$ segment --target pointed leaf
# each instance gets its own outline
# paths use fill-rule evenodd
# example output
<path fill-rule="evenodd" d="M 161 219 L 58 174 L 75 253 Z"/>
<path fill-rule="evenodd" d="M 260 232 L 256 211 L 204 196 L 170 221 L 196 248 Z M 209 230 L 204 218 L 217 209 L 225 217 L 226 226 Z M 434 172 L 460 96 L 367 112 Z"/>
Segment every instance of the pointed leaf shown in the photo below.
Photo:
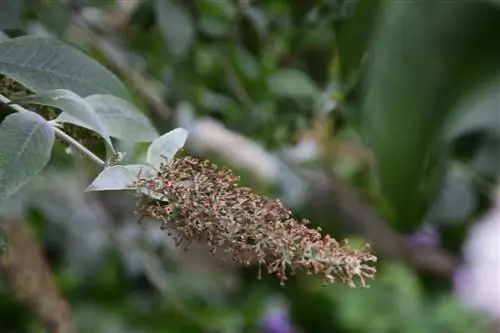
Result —
<path fill-rule="evenodd" d="M 87 128 L 99 133 L 105 140 L 108 145 L 113 149 L 113 145 L 107 132 L 100 119 L 92 107 L 87 101 L 76 94 L 70 91 L 62 89 L 58 89 L 54 90 L 48 91 L 35 95 L 33 95 L 20 99 L 15 100 L 12 102 L 16 104 L 23 103 L 31 103 L 55 107 L 62 110 L 76 119 Z"/>
<path fill-rule="evenodd" d="M 411 2 L 390 1 L 384 3 L 382 15 L 383 20 L 370 53 L 368 72 L 366 76 L 362 114 L 362 129 L 365 142 L 371 147 L 376 161 L 381 190 L 395 215 L 395 224 L 403 228 L 412 228 L 420 222 L 434 193 L 429 193 L 428 189 L 436 190 L 439 177 L 444 130 L 449 117 L 462 98 L 498 75 L 500 68 L 500 45 L 494 32 L 500 30 L 500 10 L 493 5 L 482 2 L 415 1 Z"/>
<path fill-rule="evenodd" d="M 168 49 L 173 56 L 183 57 L 189 50 L 193 42 L 195 34 L 194 26 L 189 13 L 186 9 L 182 7 L 182 1 L 178 2 L 173 0 L 157 0 L 155 3 L 155 7 L 156 15 L 161 33 Z"/>
<path fill-rule="evenodd" d="M 133 141 L 137 142 L 148 141 L 152 141 L 158 137 L 158 134 L 148 118 L 127 101 L 117 97 L 109 95 L 94 95 L 84 98 L 93 108 L 97 116 L 100 120 L 108 135 L 126 141 Z M 63 123 L 70 123 L 91 129 L 85 123 L 63 111 L 55 120 Z"/>
<path fill-rule="evenodd" d="M 106 168 L 100 173 L 88 187 L 85 191 L 94 191 L 117 190 L 128 190 L 135 188 L 130 186 L 141 177 L 146 177 L 154 174 L 154 169 L 147 165 L 142 165 L 138 164 L 136 165 L 114 166 Z"/>
<path fill-rule="evenodd" d="M 158 167 L 165 159 L 170 160 L 174 157 L 178 150 L 183 147 L 187 139 L 188 131 L 182 128 L 177 128 L 169 132 L 156 139 L 149 147 L 147 151 L 147 162 L 153 166 Z"/>
<path fill-rule="evenodd" d="M 36 92 L 62 88 L 72 91 L 81 96 L 85 97 L 94 94 L 110 94 L 125 98 L 129 98 L 125 87 L 114 74 L 100 64 L 77 49 L 63 43 L 56 39 L 36 36 L 24 36 L 0 42 L 0 73 L 9 77 L 19 82 L 28 88 Z"/>
<path fill-rule="evenodd" d="M 33 112 L 24 112 L 8 115 L 0 126 L 0 203 L 7 199 L 16 192 L 44 168 L 50 159 L 52 149 L 55 137 L 53 128 L 44 118 Z"/>

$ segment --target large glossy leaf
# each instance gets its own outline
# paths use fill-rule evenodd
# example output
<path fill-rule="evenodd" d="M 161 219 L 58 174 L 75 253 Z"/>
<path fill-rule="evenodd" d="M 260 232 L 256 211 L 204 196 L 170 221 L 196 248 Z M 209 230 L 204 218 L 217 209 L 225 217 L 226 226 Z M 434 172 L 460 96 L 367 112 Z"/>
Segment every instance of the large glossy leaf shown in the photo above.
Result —
<path fill-rule="evenodd" d="M 54 131 L 50 124 L 38 114 L 27 111 L 28 112 L 17 113 L 7 116 L 0 126 L 0 202 L 3 202 L 16 192 L 44 168 L 50 159 L 52 147 L 55 139 Z"/>
<path fill-rule="evenodd" d="M 127 98 L 128 94 L 124 86 L 115 75 L 100 64 L 75 48 L 69 46 L 55 39 L 35 36 L 23 36 L 0 43 L 0 73 L 12 78 L 35 92 L 45 91 L 55 89 L 67 89 L 83 97 L 94 94 L 112 94 L 120 97 Z"/>
<path fill-rule="evenodd" d="M 105 140 L 109 147 L 113 148 L 112 142 L 104 126 L 91 105 L 87 101 L 76 94 L 70 91 L 62 89 L 53 90 L 44 92 L 13 101 L 15 104 L 26 103 L 31 103 L 55 107 L 60 109 L 70 115 L 88 128 L 100 134 Z"/>
<path fill-rule="evenodd" d="M 169 132 L 156 139 L 148 148 L 147 153 L 147 162 L 154 167 L 158 167 L 165 159 L 170 160 L 174 157 L 178 150 L 180 150 L 184 145 L 187 139 L 188 131 L 182 128 L 177 128 Z"/>
<path fill-rule="evenodd" d="M 103 126 L 105 131 L 108 135 L 122 140 L 139 142 L 144 141 L 152 141 L 158 137 L 158 134 L 148 118 L 127 101 L 117 97 L 109 95 L 91 95 L 84 100 L 92 107 Z M 65 123 L 70 123 L 87 128 L 92 129 L 88 124 L 66 112 L 62 112 L 55 120 Z"/>
<path fill-rule="evenodd" d="M 163 37 L 167 47 L 171 54 L 175 56 L 183 57 L 189 50 L 193 42 L 195 35 L 194 26 L 189 13 L 182 5 L 183 1 L 167 0 L 155 0 L 155 9 L 160 31 Z"/>
<path fill-rule="evenodd" d="M 477 2 L 413 1 L 415 2 L 391 1 L 385 3 L 382 20 L 371 55 L 369 77 L 363 109 L 363 129 L 365 140 L 372 148 L 378 164 L 378 172 L 382 191 L 395 213 L 399 222 L 407 226 L 418 223 L 420 218 L 418 207 L 424 206 L 429 197 L 420 196 L 421 184 L 425 183 L 425 177 L 431 176 L 437 152 L 442 141 L 442 132 L 449 115 L 464 94 L 484 83 L 486 79 L 498 72 L 500 65 L 500 45 L 497 41 L 497 33 L 500 29 L 500 12 L 498 7 L 485 3 Z"/>

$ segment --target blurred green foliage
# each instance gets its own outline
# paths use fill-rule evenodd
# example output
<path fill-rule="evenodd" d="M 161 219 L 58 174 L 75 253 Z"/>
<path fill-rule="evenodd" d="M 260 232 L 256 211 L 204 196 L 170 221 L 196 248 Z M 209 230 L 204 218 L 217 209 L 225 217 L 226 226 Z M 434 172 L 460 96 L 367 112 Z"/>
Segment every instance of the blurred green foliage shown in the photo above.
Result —
<path fill-rule="evenodd" d="M 325 166 L 345 175 L 345 179 L 366 193 L 377 193 L 373 201 L 396 231 L 412 231 L 425 221 L 440 227 L 445 247 L 458 253 L 467 225 L 487 207 L 489 191 L 500 165 L 497 76 L 499 68 L 500 50 L 496 35 L 500 30 L 500 8 L 492 1 L 447 2 L 443 1 L 316 0 L 312 1 L 148 0 L 140 3 L 121 32 L 119 44 L 132 51 L 131 62 L 163 85 L 169 105 L 188 101 L 200 116 L 211 116 L 232 130 L 255 140 L 271 151 L 292 143 L 318 119 L 328 118 L 334 125 L 326 131 L 325 151 L 344 138 L 361 140 L 373 150 L 376 167 L 359 168 L 356 159 L 350 164 L 326 153 L 312 167 Z M 422 282 L 419 273 L 399 263 L 381 262 L 379 275 L 368 290 L 349 290 L 343 286 L 321 287 L 315 279 L 295 276 L 284 289 L 273 277 L 257 281 L 255 268 L 242 270 L 236 286 L 228 287 L 217 277 L 182 269 L 182 263 L 166 263 L 168 292 L 163 295 L 145 274 L 129 275 L 125 256 L 116 248 L 107 249 L 86 277 L 68 271 L 67 244 L 59 238 L 68 237 L 40 204 L 30 208 L 29 221 L 46 247 L 46 254 L 56 273 L 56 279 L 71 303 L 82 332 L 205 332 L 208 326 L 223 332 L 256 332 L 268 298 L 281 295 L 290 301 L 293 321 L 305 332 L 484 332 L 482 319 L 464 310 L 452 294 L 450 286 L 435 278 Z M 8 30 L 11 36 L 22 35 L 29 24 L 40 23 L 66 42 L 79 44 L 66 34 L 75 8 L 93 6 L 105 11 L 114 1 L 91 1 L 70 6 L 61 2 L 24 0 L 24 29 Z M 0 332 L 40 332 L 30 311 L 19 305 L 2 285 L 0 305 Z M 72 166 L 60 146 L 53 155 L 52 167 Z M 249 176 L 242 179 L 261 193 L 277 194 L 274 188 L 255 185 Z M 337 228 L 329 222 L 336 217 L 327 216 L 312 222 L 324 226 L 329 231 Z M 145 106 L 131 83 L 124 80 L 137 104 Z M 157 121 L 157 125 L 162 133 L 172 126 L 168 121 Z M 93 49 L 87 52 L 106 66 L 106 60 Z"/>

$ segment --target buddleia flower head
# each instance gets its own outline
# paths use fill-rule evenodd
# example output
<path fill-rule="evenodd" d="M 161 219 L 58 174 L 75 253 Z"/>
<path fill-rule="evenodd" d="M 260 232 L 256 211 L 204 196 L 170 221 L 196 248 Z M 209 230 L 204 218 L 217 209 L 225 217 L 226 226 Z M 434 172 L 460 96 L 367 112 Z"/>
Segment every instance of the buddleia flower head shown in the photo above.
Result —
<path fill-rule="evenodd" d="M 368 251 L 368 246 L 362 249 L 352 249 L 346 241 L 340 243 L 328 235 L 322 236 L 320 228 L 310 228 L 308 220 L 296 220 L 290 211 L 278 200 L 272 200 L 253 192 L 250 188 L 238 185 L 239 179 L 230 170 L 218 167 L 208 161 L 204 161 L 191 157 L 175 158 L 161 165 L 158 172 L 152 177 L 140 179 L 133 185 L 139 188 L 138 214 L 160 220 L 164 229 L 175 231 L 176 243 L 196 241 L 206 242 L 212 252 L 223 251 L 229 254 L 235 262 L 246 265 L 258 264 L 260 277 L 262 267 L 266 267 L 268 272 L 277 276 L 283 285 L 289 275 L 299 271 L 321 276 L 326 283 L 332 283 L 337 279 L 354 288 L 356 279 L 362 287 L 367 287 L 367 279 L 372 279 L 376 271 L 371 264 L 376 261 L 376 257 Z M 144 194 L 153 192 L 158 200 Z"/>

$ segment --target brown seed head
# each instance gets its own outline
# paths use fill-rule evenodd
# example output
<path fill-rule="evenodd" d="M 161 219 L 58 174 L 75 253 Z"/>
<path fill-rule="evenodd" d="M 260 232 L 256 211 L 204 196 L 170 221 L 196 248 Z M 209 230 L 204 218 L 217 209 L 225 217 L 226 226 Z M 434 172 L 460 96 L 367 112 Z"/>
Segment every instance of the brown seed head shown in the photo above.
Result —
<path fill-rule="evenodd" d="M 140 179 L 135 185 L 141 189 L 151 191 L 161 196 L 163 200 L 156 200 L 139 192 L 138 214 L 161 220 L 163 229 L 176 230 L 177 242 L 197 240 L 207 242 L 212 252 L 222 250 L 229 253 L 237 263 L 248 265 L 256 262 L 259 266 L 266 265 L 268 272 L 276 274 L 282 283 L 287 279 L 287 275 L 299 270 L 322 276 L 325 282 L 333 283 L 336 277 L 351 287 L 355 287 L 354 278 L 357 277 L 362 287 L 367 287 L 366 278 L 373 279 L 376 270 L 367 263 L 376 261 L 376 257 L 367 251 L 368 246 L 361 250 L 350 249 L 346 241 L 340 243 L 328 235 L 322 236 L 319 229 L 308 228 L 308 220 L 297 221 L 281 203 L 256 194 L 249 188 L 236 185 L 239 179 L 228 169 L 220 169 L 207 161 L 202 161 L 192 157 L 183 157 L 162 165 L 154 178 Z"/>

